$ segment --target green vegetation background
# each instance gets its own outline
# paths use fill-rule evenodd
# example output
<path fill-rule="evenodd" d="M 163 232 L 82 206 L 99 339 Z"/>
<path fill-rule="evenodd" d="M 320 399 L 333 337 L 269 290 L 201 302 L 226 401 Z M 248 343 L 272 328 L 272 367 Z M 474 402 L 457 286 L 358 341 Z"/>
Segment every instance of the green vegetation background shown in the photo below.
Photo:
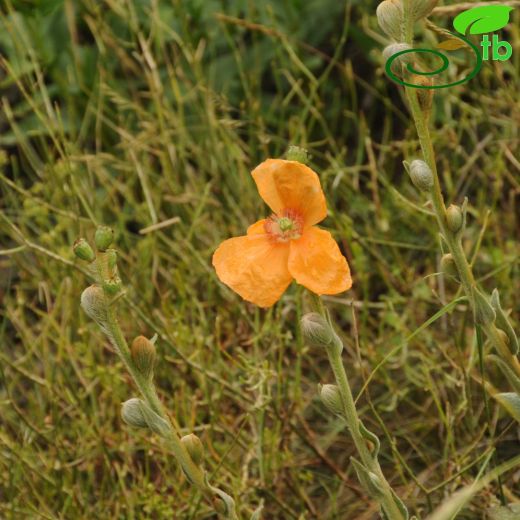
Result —
<path fill-rule="evenodd" d="M 115 228 L 121 273 L 128 292 L 120 314 L 126 336 L 160 333 L 157 383 L 161 396 L 187 433 L 196 431 L 206 446 L 208 467 L 217 483 L 235 495 L 244 514 L 264 500 L 266 518 L 373 519 L 377 512 L 360 490 L 348 462 L 354 450 L 340 420 L 330 417 L 316 399 L 317 383 L 332 382 L 325 354 L 305 347 L 296 324 L 303 310 L 299 288 L 293 285 L 278 305 L 266 312 L 246 304 L 219 283 L 211 266 L 211 254 L 222 239 L 243 233 L 249 224 L 267 214 L 248 172 L 264 158 L 282 156 L 290 143 L 308 147 L 331 208 L 324 226 L 334 233 L 353 269 L 355 283 L 352 291 L 327 300 L 347 345 L 344 360 L 357 392 L 371 374 L 373 379 L 358 401 L 366 425 L 381 436 L 383 469 L 413 512 L 423 515 L 453 491 L 501 461 L 518 453 L 518 427 L 484 396 L 470 315 L 464 303 L 445 308 L 458 295 L 456 286 L 437 274 L 440 255 L 437 227 L 403 170 L 402 159 L 415 157 L 419 146 L 399 89 L 384 76 L 380 54 L 386 42 L 375 24 L 376 1 L 298 0 L 50 0 L 38 2 L 2 0 L 0 18 L 0 517 L 7 519 L 212 519 L 211 511 L 187 483 L 160 440 L 146 432 L 130 430 L 119 418 L 120 403 L 136 394 L 105 338 L 79 308 L 79 295 L 89 282 L 71 253 L 71 245 L 80 234 L 91 238 L 98 222 Z M 478 278 L 489 289 L 499 286 L 504 304 L 519 323 L 520 123 L 520 37 L 517 11 L 505 35 L 515 49 L 511 62 L 487 63 L 477 79 L 459 88 L 437 92 L 432 125 L 445 194 L 451 203 L 470 197 L 471 214 L 465 245 L 474 257 Z M 503 476 L 502 486 L 487 487 L 457 518 L 479 520 L 500 495 L 513 501 L 520 478 L 518 471 Z M 497 389 L 508 390 L 492 366 L 484 366 Z M 432 17 L 439 25 L 449 27 L 455 11 Z M 395 347 L 401 347 L 374 375 L 372 370 Z M 439 311 L 436 322 L 407 339 Z M 433 32 L 419 37 L 433 46 Z"/>

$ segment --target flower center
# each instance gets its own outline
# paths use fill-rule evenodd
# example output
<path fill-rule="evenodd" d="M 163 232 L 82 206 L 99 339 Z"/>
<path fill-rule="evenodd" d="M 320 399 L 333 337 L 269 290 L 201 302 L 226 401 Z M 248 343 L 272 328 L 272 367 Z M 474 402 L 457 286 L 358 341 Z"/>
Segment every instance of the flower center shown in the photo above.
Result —
<path fill-rule="evenodd" d="M 300 238 L 303 230 L 303 218 L 297 211 L 289 209 L 285 209 L 281 215 L 273 215 L 268 218 L 264 226 L 266 232 L 277 242 L 286 242 L 290 240 L 294 240 Z"/>

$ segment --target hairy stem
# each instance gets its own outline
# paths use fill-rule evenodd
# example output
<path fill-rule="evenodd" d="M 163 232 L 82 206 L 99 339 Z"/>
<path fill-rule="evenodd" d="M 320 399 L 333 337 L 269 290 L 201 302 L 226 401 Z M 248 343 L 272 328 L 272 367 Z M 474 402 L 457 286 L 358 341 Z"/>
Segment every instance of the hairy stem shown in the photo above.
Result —
<path fill-rule="evenodd" d="M 366 439 L 363 435 L 361 429 L 362 423 L 359 417 L 346 372 L 342 360 L 341 354 L 343 346 L 338 337 L 337 341 L 333 341 L 327 348 L 327 354 L 341 397 L 343 415 L 357 451 L 365 468 L 375 475 L 378 481 L 378 494 L 374 497 L 380 504 L 388 520 L 407 520 L 397 503 L 396 496 L 383 473 L 376 455 L 372 454 Z M 332 326 L 329 315 L 320 298 L 316 296 L 315 301 L 318 313 Z"/>
<path fill-rule="evenodd" d="M 421 108 L 417 95 L 416 89 L 405 87 L 406 94 L 418 136 L 424 160 L 432 171 L 434 181 L 434 185 L 430 193 L 431 200 L 439 227 L 457 268 L 459 279 L 470 305 L 475 319 L 477 311 L 477 306 L 474 295 L 476 283 L 471 266 L 464 251 L 460 238 L 447 227 L 445 200 L 442 193 L 429 126 L 429 117 Z M 484 323 L 482 328 L 488 340 L 499 354 L 520 378 L 520 364 L 517 357 L 513 355 L 503 341 L 497 328 L 494 323 Z M 412 45 L 413 41 L 413 30 L 410 30 L 411 20 L 409 2 L 405 2 L 405 43 Z"/>
<path fill-rule="evenodd" d="M 231 520 L 238 520 L 233 499 L 223 491 L 209 484 L 204 473 L 194 462 L 181 441 L 179 433 L 166 412 L 158 396 L 152 381 L 146 378 L 136 369 L 130 353 L 130 350 L 119 325 L 113 305 L 107 304 L 107 319 L 106 326 L 111 340 L 117 352 L 134 381 L 146 403 L 153 411 L 168 423 L 169 427 L 164 437 L 182 468 L 190 483 L 199 489 L 207 498 L 211 499 L 216 495 L 220 496 L 226 504 L 227 518 Z"/>

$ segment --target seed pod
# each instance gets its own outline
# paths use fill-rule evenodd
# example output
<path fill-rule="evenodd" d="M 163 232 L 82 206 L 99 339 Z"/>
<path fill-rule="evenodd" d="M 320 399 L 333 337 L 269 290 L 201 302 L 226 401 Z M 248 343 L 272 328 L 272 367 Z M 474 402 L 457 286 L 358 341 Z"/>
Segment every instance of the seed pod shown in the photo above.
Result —
<path fill-rule="evenodd" d="M 455 234 L 461 230 L 463 223 L 463 215 L 462 211 L 460 207 L 452 204 L 447 208 L 446 217 L 447 225 L 450 231 Z"/>
<path fill-rule="evenodd" d="M 112 244 L 114 237 L 114 230 L 106 226 L 99 226 L 95 233 L 95 242 L 96 248 L 100 251 L 104 251 Z"/>
<path fill-rule="evenodd" d="M 306 149 L 298 146 L 291 145 L 288 150 L 286 154 L 286 159 L 290 161 L 296 161 L 306 165 L 308 164 L 308 153 Z"/>
<path fill-rule="evenodd" d="M 148 427 L 148 425 L 142 411 L 142 405 L 145 403 L 140 399 L 136 398 L 132 398 L 122 403 L 121 416 L 124 422 L 130 426 L 137 428 L 144 428 Z"/>
<path fill-rule="evenodd" d="M 131 357 L 137 369 L 142 375 L 148 379 L 153 378 L 153 372 L 156 356 L 156 349 L 153 343 L 147 338 L 143 336 L 138 336 L 133 341 L 131 347 Z"/>
<path fill-rule="evenodd" d="M 377 8 L 376 13 L 379 25 L 384 32 L 390 37 L 397 41 L 401 41 L 404 24 L 404 15 L 401 0 L 384 0 Z"/>
<path fill-rule="evenodd" d="M 341 396 L 337 385 L 330 384 L 326 384 L 321 387 L 320 392 L 320 396 L 321 400 L 326 408 L 332 413 L 338 415 L 342 415 L 343 411 Z"/>
<path fill-rule="evenodd" d="M 431 190 L 434 184 L 433 174 L 430 168 L 425 161 L 416 159 L 411 162 L 409 169 L 409 174 L 413 184 L 420 190 L 426 192 Z"/>
<path fill-rule="evenodd" d="M 187 450 L 194 463 L 199 466 L 203 463 L 204 455 L 204 448 L 202 443 L 198 436 L 197 437 L 194 433 L 181 437 L 181 441 Z"/>
<path fill-rule="evenodd" d="M 303 335 L 306 340 L 310 345 L 318 347 L 328 347 L 337 337 L 331 327 L 321 315 L 315 312 L 305 314 L 301 320 L 301 327 Z"/>
<path fill-rule="evenodd" d="M 92 248 L 88 242 L 83 238 L 79 238 L 74 242 L 73 249 L 74 254 L 80 259 L 85 261 L 92 262 L 95 258 L 95 254 Z"/>
<path fill-rule="evenodd" d="M 103 289 L 109 296 L 113 296 L 117 294 L 121 289 L 122 283 L 120 278 L 117 275 L 105 281 L 104 280 L 102 285 Z"/>

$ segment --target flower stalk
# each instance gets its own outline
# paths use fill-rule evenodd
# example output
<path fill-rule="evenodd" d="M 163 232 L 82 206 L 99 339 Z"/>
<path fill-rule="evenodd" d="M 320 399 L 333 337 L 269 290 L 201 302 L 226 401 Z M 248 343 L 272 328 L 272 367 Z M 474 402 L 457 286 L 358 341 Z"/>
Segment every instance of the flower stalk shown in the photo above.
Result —
<path fill-rule="evenodd" d="M 89 261 L 97 283 L 89 287 L 83 292 L 81 300 L 85 312 L 96 321 L 109 340 L 131 376 L 143 399 L 134 398 L 123 403 L 122 415 L 125 422 L 136 427 L 147 427 L 164 439 L 176 458 L 189 482 L 211 501 L 217 511 L 222 513 L 224 517 L 230 520 L 238 520 L 234 499 L 222 490 L 211 485 L 202 464 L 202 459 L 190 448 L 195 442 L 193 438 L 189 439 L 190 445 L 182 438 L 176 423 L 168 414 L 157 394 L 153 378 L 153 365 L 155 357 L 154 341 L 140 336 L 136 338 L 130 348 L 123 334 L 117 318 L 117 304 L 122 293 L 121 284 L 117 271 L 115 250 L 108 248 L 112 242 L 113 232 L 109 228 L 101 227 L 97 229 L 95 241 L 97 252 L 93 260 L 90 255 L 84 254 L 86 241 L 81 240 L 79 250 L 76 242 L 75 252 L 78 258 Z"/>
<path fill-rule="evenodd" d="M 461 238 L 466 224 L 466 201 L 461 209 L 455 206 L 446 207 L 444 197 L 442 193 L 429 126 L 429 112 L 422 109 L 416 89 L 409 87 L 404 88 L 419 140 L 424 160 L 431 172 L 432 178 L 432 184 L 431 189 L 427 190 L 443 240 L 456 268 L 459 280 L 471 308 L 476 326 L 480 326 L 489 342 L 509 369 L 509 376 L 513 374 L 520 385 L 520 364 L 518 360 L 518 341 L 510 322 L 500 307 L 498 294 L 492 299 L 478 288 L 472 269 L 463 247 Z M 404 14 L 404 22 L 402 36 L 403 42 L 412 47 L 414 38 L 413 29 L 414 21 L 413 12 L 414 0 L 403 0 Z M 493 301 L 498 302 L 495 306 L 493 310 Z"/>
<path fill-rule="evenodd" d="M 358 414 L 352 392 L 342 359 L 343 343 L 335 332 L 330 316 L 320 297 L 311 293 L 315 303 L 317 313 L 307 314 L 302 320 L 302 329 L 304 336 L 311 345 L 325 347 L 337 386 L 325 385 L 321 391 L 321 396 L 327 408 L 340 416 L 345 420 L 358 454 L 361 460 L 351 459 L 361 484 L 367 493 L 379 503 L 386 519 L 391 520 L 407 520 L 409 516 L 406 508 L 386 479 L 378 462 L 379 441 L 376 435 L 371 432 L 365 427 Z M 336 390 L 340 398 L 339 403 L 335 394 Z"/>

